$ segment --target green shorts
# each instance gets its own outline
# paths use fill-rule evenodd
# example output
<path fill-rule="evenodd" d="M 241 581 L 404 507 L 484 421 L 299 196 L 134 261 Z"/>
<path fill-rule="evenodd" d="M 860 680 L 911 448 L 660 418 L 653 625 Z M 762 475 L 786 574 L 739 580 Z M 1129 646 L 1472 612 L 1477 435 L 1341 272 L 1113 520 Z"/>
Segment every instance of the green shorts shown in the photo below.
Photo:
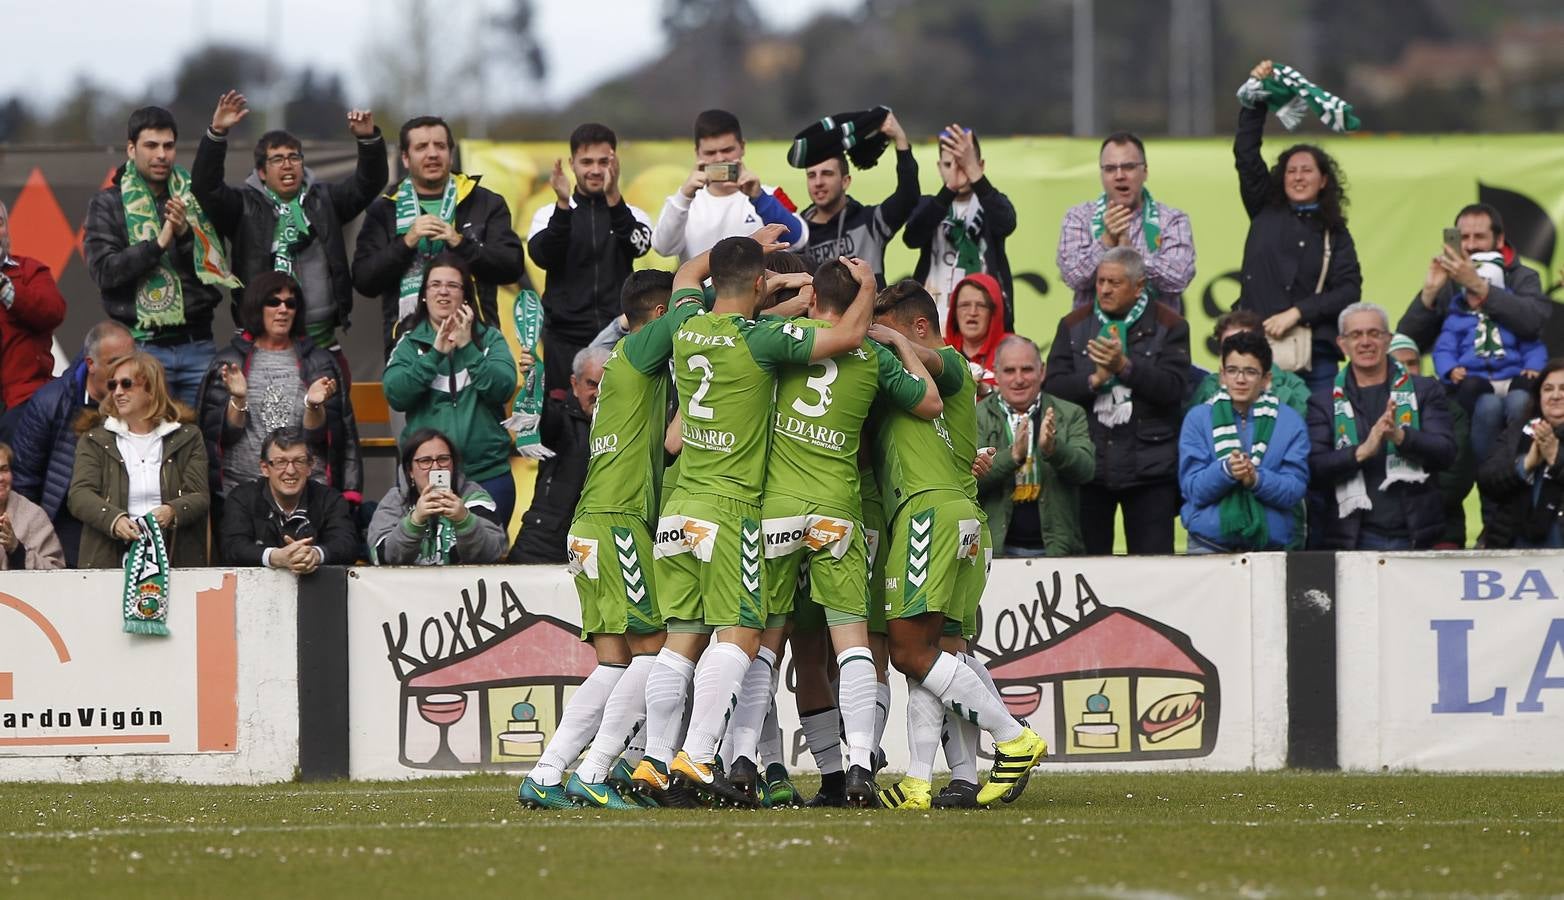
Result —
<path fill-rule="evenodd" d="M 596 634 L 651 634 L 663 630 L 662 620 L 657 607 L 651 566 L 652 544 L 644 520 L 630 514 L 602 512 L 579 514 L 571 524 L 567 538 L 569 565 L 581 605 L 583 638 Z"/>
<path fill-rule="evenodd" d="M 935 490 L 917 493 L 902 504 L 891 523 L 886 562 L 885 590 L 887 618 L 911 618 L 934 611 L 960 622 L 966 617 L 972 578 L 984 576 L 980 520 L 970 500 L 958 491 Z"/>
<path fill-rule="evenodd" d="M 992 559 L 992 541 L 990 532 L 986 521 L 980 521 L 980 539 L 981 555 L 977 565 L 961 567 L 961 572 L 958 578 L 959 589 L 964 596 L 964 607 L 960 622 L 960 636 L 970 639 L 976 636 L 978 623 L 978 612 L 987 581 Z"/>
<path fill-rule="evenodd" d="M 862 526 L 852 518 L 799 499 L 773 494 L 765 498 L 763 521 L 766 545 L 766 596 L 768 612 L 773 615 L 804 612 L 805 628 L 819 627 L 825 620 L 820 608 L 865 618 L 868 610 L 868 564 Z"/>
<path fill-rule="evenodd" d="M 659 607 L 666 621 L 676 619 L 702 622 L 712 627 L 739 626 L 762 629 L 767 618 L 762 595 L 762 537 L 759 506 L 711 494 L 693 494 L 677 489 L 666 499 L 653 541 L 654 569 L 659 591 Z"/>

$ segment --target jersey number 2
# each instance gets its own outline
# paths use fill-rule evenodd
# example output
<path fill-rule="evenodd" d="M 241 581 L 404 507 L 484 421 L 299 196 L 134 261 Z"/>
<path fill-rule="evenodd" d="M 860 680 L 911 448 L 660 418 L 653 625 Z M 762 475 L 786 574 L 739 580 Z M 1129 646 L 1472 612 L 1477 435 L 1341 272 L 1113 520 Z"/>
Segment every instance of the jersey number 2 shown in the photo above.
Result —
<path fill-rule="evenodd" d="M 803 398 L 795 398 L 792 404 L 794 410 L 801 415 L 813 418 L 817 418 L 825 414 L 829 408 L 831 401 L 830 387 L 838 376 L 838 368 L 834 359 L 827 358 L 812 365 L 811 370 L 817 365 L 823 369 L 821 375 L 812 375 L 805 381 L 805 387 L 815 392 L 816 400 L 812 403 L 805 403 Z"/>
<path fill-rule="evenodd" d="M 688 402 L 688 414 L 693 418 L 705 419 L 709 420 L 714 418 L 715 411 L 711 407 L 704 405 L 702 401 L 710 387 L 714 372 L 710 361 L 703 355 L 693 355 L 687 361 L 687 365 L 690 371 L 700 371 L 702 380 Z"/>

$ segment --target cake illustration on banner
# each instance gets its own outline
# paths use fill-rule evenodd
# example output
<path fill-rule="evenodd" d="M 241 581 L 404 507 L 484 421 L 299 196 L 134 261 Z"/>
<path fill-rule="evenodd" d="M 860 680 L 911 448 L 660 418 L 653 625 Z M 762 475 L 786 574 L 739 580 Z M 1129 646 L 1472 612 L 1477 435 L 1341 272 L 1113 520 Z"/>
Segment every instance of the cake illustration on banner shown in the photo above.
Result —
<path fill-rule="evenodd" d="M 989 659 L 987 666 L 1009 710 L 1047 738 L 1053 751 L 1044 762 L 1153 760 L 1209 756 L 1215 748 L 1220 718 L 1220 682 L 1216 668 L 1193 644 L 1187 634 L 1130 609 L 1103 604 L 1079 575 L 1075 616 L 1060 610 L 1061 575 L 1055 573 L 1052 591 L 1037 583 L 1047 637 L 1015 651 Z"/>
<path fill-rule="evenodd" d="M 578 626 L 547 616 L 521 613 L 510 625 L 471 649 L 410 670 L 401 681 L 399 762 L 408 767 L 439 770 L 524 769 L 537 761 L 556 728 L 570 696 L 598 664 L 592 646 L 580 640 Z"/>

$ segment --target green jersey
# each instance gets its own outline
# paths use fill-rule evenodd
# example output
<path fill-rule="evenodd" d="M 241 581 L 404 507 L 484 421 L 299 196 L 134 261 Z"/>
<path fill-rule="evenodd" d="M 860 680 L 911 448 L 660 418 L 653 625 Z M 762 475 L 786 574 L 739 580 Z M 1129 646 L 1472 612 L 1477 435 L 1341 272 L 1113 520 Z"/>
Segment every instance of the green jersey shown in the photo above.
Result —
<path fill-rule="evenodd" d="M 712 494 L 757 505 L 761 502 L 769 449 L 775 390 L 775 372 L 781 365 L 809 363 L 815 336 L 814 327 L 780 319 L 759 324 L 736 314 L 706 313 L 689 318 L 676 330 L 673 342 L 674 375 L 682 412 L 682 440 L 679 480 L 681 492 Z"/>
<path fill-rule="evenodd" d="M 590 456 L 584 489 L 576 504 L 576 512 L 618 512 L 632 514 L 652 524 L 659 510 L 659 488 L 664 466 L 664 439 L 667 419 L 668 371 L 673 335 L 683 322 L 702 311 L 700 305 L 686 302 L 619 341 L 604 364 L 599 393 L 590 428 Z"/>
<path fill-rule="evenodd" d="M 972 481 L 975 494 L 975 480 L 970 472 L 971 459 L 959 470 L 954 463 L 958 451 L 945 414 L 928 421 L 882 402 L 877 409 L 875 469 L 887 520 L 891 519 L 906 500 L 914 495 L 929 490 L 944 489 L 968 493 L 967 481 Z M 972 380 L 964 359 L 957 366 L 946 356 L 942 373 L 934 379 L 942 398 L 957 396 Z M 972 435 L 970 439 L 975 446 L 975 405 L 974 401 Z"/>
<path fill-rule="evenodd" d="M 960 476 L 963 491 L 976 504 L 978 497 L 976 477 L 972 473 L 972 466 L 977 452 L 976 383 L 967 360 L 954 347 L 946 346 L 939 349 L 943 362 L 943 373 L 936 382 L 944 402 L 942 417 L 945 422 L 953 459 Z"/>
<path fill-rule="evenodd" d="M 786 366 L 778 373 L 771 449 L 764 490 L 811 502 L 856 520 L 861 518 L 857 459 L 864 423 L 877 396 L 883 394 L 894 408 L 912 411 L 924 397 L 924 382 L 907 371 L 890 349 L 866 339 L 858 348 L 838 356 L 799 366 Z M 829 323 L 804 319 L 795 322 L 816 327 L 830 327 Z"/>

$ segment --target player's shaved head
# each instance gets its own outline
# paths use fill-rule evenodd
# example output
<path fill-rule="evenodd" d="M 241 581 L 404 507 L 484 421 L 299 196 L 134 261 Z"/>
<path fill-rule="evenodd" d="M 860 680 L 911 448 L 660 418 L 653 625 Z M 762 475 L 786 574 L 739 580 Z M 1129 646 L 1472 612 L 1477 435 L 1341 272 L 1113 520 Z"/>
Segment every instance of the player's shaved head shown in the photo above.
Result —
<path fill-rule="evenodd" d="M 627 277 L 621 289 L 621 307 L 630 327 L 634 329 L 646 323 L 659 305 L 666 306 L 670 300 L 673 282 L 673 274 L 662 270 L 648 269 L 633 272 Z"/>
<path fill-rule="evenodd" d="M 821 265 L 813 275 L 813 286 L 816 306 L 821 310 L 835 314 L 843 314 L 848 310 L 858 293 L 859 286 L 850 269 L 839 260 L 829 260 Z"/>
<path fill-rule="evenodd" d="M 712 283 L 719 297 L 742 296 L 752 291 L 756 282 L 764 273 L 764 254 L 760 244 L 748 237 L 730 237 L 719 241 L 709 252 L 709 264 Z"/>
<path fill-rule="evenodd" d="M 877 296 L 875 310 L 876 319 L 888 317 L 903 329 L 910 329 L 919 318 L 927 319 L 931 327 L 936 327 L 938 316 L 937 306 L 931 296 L 920 282 L 909 278 L 890 285 Z"/>

